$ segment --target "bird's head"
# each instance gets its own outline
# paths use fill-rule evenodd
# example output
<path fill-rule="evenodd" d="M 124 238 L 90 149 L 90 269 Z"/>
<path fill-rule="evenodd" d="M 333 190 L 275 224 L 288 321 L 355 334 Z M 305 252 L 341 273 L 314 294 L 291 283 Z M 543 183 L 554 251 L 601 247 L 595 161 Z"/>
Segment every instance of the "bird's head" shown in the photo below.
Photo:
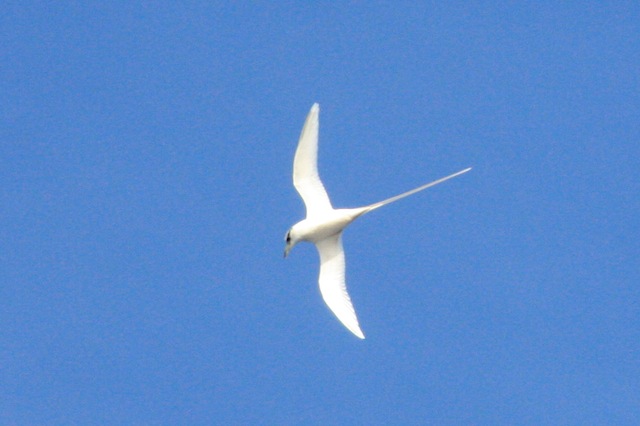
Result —
<path fill-rule="evenodd" d="M 285 242 L 284 257 L 286 258 L 288 255 L 291 249 L 297 244 L 298 240 L 299 239 L 295 238 L 295 233 L 293 228 L 292 228 L 287 231 L 287 232 L 285 236 Z"/>

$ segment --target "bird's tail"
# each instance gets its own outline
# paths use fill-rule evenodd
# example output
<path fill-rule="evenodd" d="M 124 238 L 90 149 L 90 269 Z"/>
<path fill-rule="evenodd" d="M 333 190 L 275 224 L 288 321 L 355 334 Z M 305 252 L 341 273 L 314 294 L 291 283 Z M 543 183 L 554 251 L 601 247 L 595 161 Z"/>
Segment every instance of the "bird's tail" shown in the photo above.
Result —
<path fill-rule="evenodd" d="M 467 172 L 471 170 L 471 167 L 465 169 L 445 177 L 439 179 L 403 193 L 379 202 L 370 205 L 362 208 L 363 212 L 361 214 L 369 212 L 378 208 L 396 201 L 421 191 L 430 187 L 432 187 L 445 181 L 458 176 Z"/>

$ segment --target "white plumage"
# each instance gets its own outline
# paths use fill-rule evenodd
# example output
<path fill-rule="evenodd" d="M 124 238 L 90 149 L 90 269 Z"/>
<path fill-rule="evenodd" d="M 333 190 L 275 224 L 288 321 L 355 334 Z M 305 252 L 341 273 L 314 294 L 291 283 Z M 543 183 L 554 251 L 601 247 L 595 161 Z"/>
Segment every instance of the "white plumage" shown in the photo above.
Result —
<path fill-rule="evenodd" d="M 294 245 L 301 241 L 309 241 L 315 244 L 320 256 L 320 264 L 319 285 L 324 301 L 344 326 L 359 338 L 364 339 L 356 314 L 346 288 L 345 277 L 345 257 L 342 242 L 342 231 L 358 217 L 368 212 L 430 187 L 471 170 L 468 168 L 383 201 L 359 208 L 345 209 L 333 209 L 329 197 L 320 179 L 317 167 L 318 136 L 319 124 L 319 106 L 316 102 L 312 107 L 305 121 L 294 158 L 293 173 L 293 184 L 306 205 L 306 218 L 293 226 L 286 234 L 285 258 Z"/>

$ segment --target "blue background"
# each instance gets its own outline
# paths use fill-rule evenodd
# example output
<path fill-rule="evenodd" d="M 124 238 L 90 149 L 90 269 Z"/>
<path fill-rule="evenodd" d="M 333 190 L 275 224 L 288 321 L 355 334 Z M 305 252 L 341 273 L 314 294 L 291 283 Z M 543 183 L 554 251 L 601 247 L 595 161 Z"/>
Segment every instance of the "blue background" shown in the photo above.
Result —
<path fill-rule="evenodd" d="M 35 424 L 488 424 L 640 424 L 640 172 L 640 7 L 638 2 L 541 2 L 494 5 L 477 2 L 106 2 L 24 2 L 3 4 L 0 32 L 0 424 Z M 356 339 L 329 313 L 317 289 L 318 257 L 312 245 L 300 245 L 283 261 L 284 232 L 304 216 L 304 207 L 291 183 L 292 159 L 305 116 L 314 101 L 321 105 L 319 170 L 335 206 L 352 207 L 372 203 L 472 165 L 472 172 L 363 217 L 346 231 L 347 283 L 367 340 Z"/>

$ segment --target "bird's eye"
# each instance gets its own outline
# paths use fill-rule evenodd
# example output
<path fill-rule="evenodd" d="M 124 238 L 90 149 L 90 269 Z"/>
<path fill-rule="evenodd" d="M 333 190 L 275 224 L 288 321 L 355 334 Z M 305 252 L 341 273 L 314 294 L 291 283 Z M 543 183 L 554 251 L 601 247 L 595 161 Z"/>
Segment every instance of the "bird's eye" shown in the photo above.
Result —
<path fill-rule="evenodd" d="M 287 232 L 285 239 L 287 243 L 289 243 L 291 239 L 290 234 L 290 232 Z"/>

